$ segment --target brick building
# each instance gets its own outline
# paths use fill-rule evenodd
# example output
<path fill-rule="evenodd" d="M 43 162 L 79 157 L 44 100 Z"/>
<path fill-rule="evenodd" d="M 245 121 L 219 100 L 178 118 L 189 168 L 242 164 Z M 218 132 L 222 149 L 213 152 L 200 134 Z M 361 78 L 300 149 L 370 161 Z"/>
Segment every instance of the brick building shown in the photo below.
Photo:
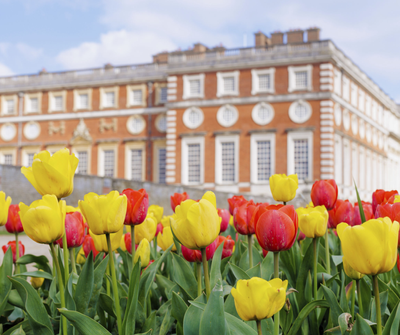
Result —
<path fill-rule="evenodd" d="M 30 166 L 35 152 L 46 148 L 51 152 L 67 146 L 80 158 L 78 173 L 191 186 L 233 192 L 269 193 L 268 180 L 272 173 L 298 173 L 301 190 L 309 189 L 315 179 L 335 178 L 340 188 L 341 196 L 354 198 L 352 180 L 356 181 L 362 196 L 369 198 L 371 191 L 377 188 L 400 188 L 399 168 L 400 160 L 400 108 L 330 40 L 320 40 L 318 28 L 274 33 L 269 37 L 261 32 L 255 33 L 255 47 L 227 49 L 222 46 L 209 48 L 199 42 L 190 50 L 159 53 L 153 56 L 153 63 L 128 66 L 113 66 L 109 64 L 95 69 L 50 73 L 43 71 L 36 75 L 0 77 L 0 163 Z"/>

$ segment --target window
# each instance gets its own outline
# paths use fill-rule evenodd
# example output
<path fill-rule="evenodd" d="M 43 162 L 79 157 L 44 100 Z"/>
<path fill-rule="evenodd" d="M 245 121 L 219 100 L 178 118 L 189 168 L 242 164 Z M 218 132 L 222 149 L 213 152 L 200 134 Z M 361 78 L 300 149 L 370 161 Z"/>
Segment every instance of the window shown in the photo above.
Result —
<path fill-rule="evenodd" d="M 351 104 L 356 107 L 357 107 L 358 102 L 357 95 L 357 85 L 353 83 L 351 83 Z"/>
<path fill-rule="evenodd" d="M 161 183 L 166 183 L 166 148 L 159 148 L 158 151 L 158 182 Z"/>
<path fill-rule="evenodd" d="M 118 169 L 118 159 L 115 158 L 118 157 L 118 145 L 114 143 L 110 144 L 100 144 L 98 147 L 98 175 L 108 177 L 116 177 Z"/>
<path fill-rule="evenodd" d="M 3 141 L 10 141 L 15 137 L 17 133 L 17 129 L 15 125 L 12 123 L 6 123 L 2 125 L 0 129 L 0 136 Z"/>
<path fill-rule="evenodd" d="M 365 110 L 367 116 L 371 116 L 371 97 L 368 95 L 366 95 Z"/>
<path fill-rule="evenodd" d="M 349 101 L 350 95 L 350 79 L 343 75 L 342 79 L 342 83 L 343 87 L 342 86 L 343 94 L 343 98 L 347 101 Z"/>
<path fill-rule="evenodd" d="M 104 153 L 104 176 L 109 177 L 114 177 L 114 150 L 105 150 Z"/>
<path fill-rule="evenodd" d="M 37 112 L 39 107 L 39 105 L 38 98 L 29 98 L 28 103 L 28 108 L 29 112 Z"/>
<path fill-rule="evenodd" d="M 275 92 L 274 88 L 275 68 L 269 68 L 271 69 L 256 70 L 252 70 L 252 94 L 254 95 L 258 93 L 273 93 Z"/>
<path fill-rule="evenodd" d="M 335 180 L 338 185 L 342 184 L 342 139 L 340 135 L 335 134 L 335 145 L 334 152 L 335 166 L 334 164 L 335 170 Z"/>
<path fill-rule="evenodd" d="M 125 145 L 125 178 L 130 180 L 137 181 L 143 181 L 145 178 L 145 156 L 146 158 L 145 151 L 146 153 L 145 146 L 145 142 L 127 142 Z"/>
<path fill-rule="evenodd" d="M 275 150 L 275 134 L 253 134 L 251 137 L 251 179 L 252 183 L 265 183 L 269 182 L 269 177 L 274 174 Z"/>
<path fill-rule="evenodd" d="M 166 140 L 154 140 L 153 143 L 153 161 L 152 165 L 153 171 L 153 176 L 152 181 L 156 183 L 160 183 L 165 184 L 167 180 L 166 167 L 167 161 L 173 164 L 176 162 L 175 157 L 175 152 L 171 158 L 170 154 L 167 159 Z"/>
<path fill-rule="evenodd" d="M 216 162 L 215 166 L 216 170 L 216 184 L 232 184 L 237 183 L 238 179 L 238 164 L 239 142 L 239 136 L 216 136 Z"/>
<path fill-rule="evenodd" d="M 200 126 L 203 122 L 204 120 L 204 116 L 202 110 L 196 107 L 191 107 L 186 110 L 183 115 L 183 122 L 187 128 L 191 129 L 195 129 Z"/>
<path fill-rule="evenodd" d="M 142 116 L 140 115 L 134 115 L 130 117 L 129 117 L 126 125 L 128 132 L 134 135 L 136 134 L 140 134 L 145 128 L 146 124 L 146 122 Z"/>
<path fill-rule="evenodd" d="M 4 101 L 6 102 L 5 104 L 6 108 L 5 106 L 5 114 L 14 114 L 15 110 L 15 100 L 13 99 L 8 99 Z"/>
<path fill-rule="evenodd" d="M 289 116 L 292 121 L 296 123 L 303 123 L 307 121 L 311 116 L 312 112 L 311 106 L 308 102 L 301 100 L 300 100 L 293 103 L 292 104 L 289 109 Z"/>
<path fill-rule="evenodd" d="M 167 102 L 167 96 L 168 91 L 167 87 L 161 87 L 160 90 L 160 102 L 164 103 Z"/>
<path fill-rule="evenodd" d="M 142 150 L 140 149 L 132 149 L 131 152 L 131 179 L 135 181 L 141 181 L 142 179 L 142 172 L 143 174 L 142 167 L 142 163 L 143 165 L 142 158 Z"/>
<path fill-rule="evenodd" d="M 188 144 L 188 182 L 191 183 L 199 183 L 200 181 L 201 166 L 200 151 L 200 144 L 198 143 L 194 143 L 192 144 Z"/>
<path fill-rule="evenodd" d="M 262 126 L 267 124 L 271 122 L 274 117 L 274 111 L 273 107 L 269 104 L 262 102 L 256 105 L 255 105 L 252 111 L 252 118 L 255 123 Z"/>
<path fill-rule="evenodd" d="M 234 106 L 229 105 L 225 105 L 220 108 L 217 113 L 217 120 L 219 124 L 225 127 L 229 127 L 233 125 L 237 122 L 239 115 L 238 111 L 237 110 Z"/>
<path fill-rule="evenodd" d="M 166 132 L 167 128 L 167 118 L 165 114 L 162 114 L 158 115 L 155 121 L 155 125 L 158 131 L 164 133 Z"/>
<path fill-rule="evenodd" d="M 114 107 L 115 103 L 115 93 L 113 92 L 106 92 L 104 95 L 104 107 Z"/>
<path fill-rule="evenodd" d="M 4 164 L 7 165 L 13 165 L 13 155 L 11 154 L 4 154 Z"/>
<path fill-rule="evenodd" d="M 12 115 L 16 114 L 17 110 L 17 99 L 18 99 L 17 95 L 10 95 L 8 96 L 2 96 L 1 99 L 1 114 L 4 115 Z"/>
<path fill-rule="evenodd" d="M 127 107 L 136 106 L 146 106 L 146 84 L 141 84 L 143 85 L 128 85 L 126 89 L 127 89 Z M 117 97 L 118 87 L 116 87 L 115 86 L 114 91 Z M 157 85 L 159 84 L 156 84 L 156 93 L 157 91 Z"/>
<path fill-rule="evenodd" d="M 88 109 L 89 107 L 89 95 L 87 94 L 79 94 L 78 99 L 78 108 L 81 109 Z"/>
<path fill-rule="evenodd" d="M 269 89 L 271 85 L 270 79 L 270 75 L 268 74 L 261 74 L 257 76 L 259 77 L 258 78 L 259 86 L 260 91 L 265 91 Z"/>
<path fill-rule="evenodd" d="M 371 152 L 368 150 L 366 150 L 366 185 L 367 191 L 371 191 L 372 189 L 372 184 L 371 179 L 372 181 L 371 168 Z"/>
<path fill-rule="evenodd" d="M 238 95 L 239 93 L 239 71 L 235 71 L 233 72 L 218 72 L 217 75 L 217 97 L 223 96 L 226 95 Z"/>
<path fill-rule="evenodd" d="M 297 174 L 299 180 L 311 180 L 313 175 L 312 170 L 312 161 L 313 136 L 312 132 L 288 132 L 288 174 Z"/>
<path fill-rule="evenodd" d="M 359 105 L 358 103 L 359 109 L 360 111 L 364 111 L 365 107 L 365 96 L 364 91 L 360 90 L 359 91 Z"/>
<path fill-rule="evenodd" d="M 200 74 L 196 75 L 184 75 L 183 78 L 183 99 L 196 98 L 203 98 L 204 96 L 204 74 Z"/>
<path fill-rule="evenodd" d="M 27 166 L 30 167 L 31 167 L 34 159 L 34 155 L 36 154 L 33 153 L 28 153 L 27 156 Z"/>
<path fill-rule="evenodd" d="M 191 96 L 195 96 L 199 94 L 200 94 L 200 80 L 189 80 L 189 93 Z"/>
<path fill-rule="evenodd" d="M 341 95 L 342 75 L 340 70 L 336 69 L 335 68 L 334 75 L 334 92 L 340 96 Z"/>
<path fill-rule="evenodd" d="M 31 167 L 34 160 L 34 157 L 36 153 L 40 152 L 41 149 L 43 149 L 39 146 L 32 146 L 34 147 L 29 146 L 27 147 L 23 147 L 21 151 L 22 165 L 23 166 L 27 167 Z M 14 155 L 15 158 L 17 153 L 15 152 Z M 9 153 L 11 152 L 6 152 Z"/>
<path fill-rule="evenodd" d="M 142 90 L 132 90 L 131 93 L 132 105 L 142 105 Z"/>
<path fill-rule="evenodd" d="M 41 93 L 34 93 L 30 94 L 25 94 L 24 97 L 24 103 L 25 113 L 36 113 L 41 112 Z"/>
<path fill-rule="evenodd" d="M 79 160 L 78 166 L 76 172 L 80 174 L 88 174 L 88 151 L 78 151 L 77 153 L 77 157 Z"/>
<path fill-rule="evenodd" d="M 55 96 L 53 99 L 54 109 L 55 111 L 59 111 L 63 110 L 63 97 L 61 96 Z"/>
<path fill-rule="evenodd" d="M 182 183 L 188 185 L 202 184 L 204 181 L 204 137 L 183 137 L 182 142 Z"/>
<path fill-rule="evenodd" d="M 357 185 L 358 183 L 358 179 L 359 175 L 358 170 L 358 158 L 357 145 L 354 143 L 352 143 L 352 180 L 354 180 Z"/>
<path fill-rule="evenodd" d="M 363 190 L 365 189 L 365 156 L 364 147 L 360 146 L 359 149 L 359 181 L 360 189 Z"/>
<path fill-rule="evenodd" d="M 289 84 L 288 91 L 290 92 L 298 90 L 312 90 L 312 68 L 311 64 L 306 66 L 301 66 L 297 67 L 291 66 L 288 67 L 289 79 Z"/>
<path fill-rule="evenodd" d="M 222 164 L 222 182 L 234 182 L 235 180 L 235 143 L 233 142 L 223 142 L 222 144 L 221 142 Z"/>
<path fill-rule="evenodd" d="M 349 186 L 351 186 L 351 172 L 349 164 L 350 164 L 351 159 L 350 144 L 348 140 L 343 140 L 343 145 L 344 173 L 344 185 Z"/>

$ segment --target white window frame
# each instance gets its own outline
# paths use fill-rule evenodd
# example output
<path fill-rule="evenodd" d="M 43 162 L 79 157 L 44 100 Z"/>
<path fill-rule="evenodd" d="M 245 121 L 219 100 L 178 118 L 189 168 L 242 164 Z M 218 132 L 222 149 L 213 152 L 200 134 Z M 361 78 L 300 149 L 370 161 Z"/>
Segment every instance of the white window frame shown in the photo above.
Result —
<path fill-rule="evenodd" d="M 158 105 L 167 103 L 168 101 L 167 96 L 165 101 L 161 100 L 161 90 L 164 88 L 168 90 L 167 87 L 167 83 L 156 83 L 155 86 L 156 97 L 155 98 L 155 104 Z"/>
<path fill-rule="evenodd" d="M 335 180 L 338 185 L 341 185 L 343 182 L 343 153 L 342 142 L 342 138 L 339 134 L 335 134 L 334 139 L 335 140 L 334 145 L 334 172 Z"/>
<path fill-rule="evenodd" d="M 2 116 L 6 116 L 17 115 L 18 111 L 18 97 L 15 93 L 14 95 L 5 95 L 1 96 L 1 114 Z M 7 113 L 7 101 L 9 100 L 13 100 L 14 102 L 14 109 L 13 113 Z"/>
<path fill-rule="evenodd" d="M 358 145 L 354 142 L 352 142 L 351 149 L 351 167 L 352 181 L 356 183 L 357 186 L 359 182 L 358 177 L 359 179 L 359 158 Z"/>
<path fill-rule="evenodd" d="M 136 150 L 134 149 L 142 150 L 142 176 L 140 181 L 144 181 L 146 178 L 146 142 L 140 141 L 135 141 L 131 142 L 126 142 L 125 145 L 125 179 L 132 180 L 132 164 L 131 150 Z"/>
<path fill-rule="evenodd" d="M 289 108 L 289 116 L 292 121 L 298 124 L 304 123 L 306 122 L 311 118 L 312 114 L 312 108 L 311 104 L 304 100 L 297 100 L 292 103 Z M 295 113 L 296 109 L 299 104 L 306 106 L 308 109 L 309 114 L 308 115 L 305 119 L 302 120 L 297 117 Z"/>
<path fill-rule="evenodd" d="M 366 181 L 365 174 L 366 176 L 365 165 L 366 159 L 365 154 L 365 150 L 364 146 L 360 145 L 359 148 L 359 186 L 361 190 L 365 190 L 366 186 Z"/>
<path fill-rule="evenodd" d="M 334 91 L 337 95 L 341 96 L 342 92 L 342 74 L 340 70 L 339 69 L 335 69 L 334 72 Z"/>
<path fill-rule="evenodd" d="M 372 108 L 371 103 L 371 96 L 367 94 L 366 93 L 365 109 L 366 115 L 370 117 L 371 115 Z"/>
<path fill-rule="evenodd" d="M 255 95 L 259 93 L 275 93 L 275 68 L 271 68 L 267 69 L 253 69 L 251 70 L 252 76 L 252 90 L 251 95 Z M 269 75 L 270 77 L 270 87 L 266 89 L 262 90 L 260 89 L 259 84 L 259 75 Z"/>
<path fill-rule="evenodd" d="M 81 90 L 74 90 L 74 111 L 83 110 L 91 110 L 92 108 L 92 89 L 83 89 Z M 79 105 L 79 95 L 81 95 L 82 94 L 87 94 L 88 96 L 88 104 L 87 108 L 81 108 Z"/>
<path fill-rule="evenodd" d="M 352 152 L 352 150 L 349 139 L 344 138 L 343 141 L 343 161 L 346 162 L 351 162 Z M 343 182 L 344 186 L 352 186 L 351 174 L 352 174 L 351 168 L 350 168 L 348 163 L 347 163 L 345 168 L 344 169 Z M 346 151 L 346 148 L 348 148 L 348 151 Z"/>
<path fill-rule="evenodd" d="M 118 108 L 119 87 L 117 86 L 113 87 L 105 87 L 107 88 L 101 87 L 100 90 L 100 109 L 111 108 Z M 105 105 L 106 98 L 106 94 L 109 93 L 114 93 L 114 105 L 112 106 Z"/>
<path fill-rule="evenodd" d="M 360 111 L 364 112 L 365 110 L 365 92 L 363 90 L 359 89 L 358 92 L 358 107 Z"/>
<path fill-rule="evenodd" d="M 239 179 L 239 145 L 240 141 L 239 140 L 239 135 L 220 135 L 215 137 L 215 183 L 218 185 L 234 185 L 238 183 Z M 228 182 L 222 181 L 222 143 L 226 142 L 234 142 L 235 146 L 235 177 L 233 182 Z"/>
<path fill-rule="evenodd" d="M 127 85 L 126 88 L 127 100 L 126 98 L 127 103 L 127 107 L 136 107 L 140 106 L 142 107 L 146 107 L 147 103 L 146 105 L 147 98 L 146 100 L 146 84 L 143 84 L 139 85 Z M 134 91 L 135 90 L 141 90 L 142 92 L 142 100 L 140 103 L 138 102 L 133 101 L 132 96 L 132 91 Z"/>
<path fill-rule="evenodd" d="M 342 77 L 342 92 L 344 100 L 349 101 L 350 101 L 350 79 L 344 75 Z"/>
<path fill-rule="evenodd" d="M 90 145 L 76 145 L 71 148 L 72 153 L 74 153 L 79 159 L 78 152 L 86 151 L 87 153 L 87 162 L 88 166 L 87 167 L 87 171 L 86 175 L 90 175 L 91 173 L 91 155 L 92 149 Z M 79 173 L 78 169 L 77 172 L 78 173 Z"/>
<path fill-rule="evenodd" d="M 106 144 L 99 144 L 98 147 L 98 175 L 104 177 L 105 175 L 104 156 L 104 152 L 108 150 L 114 150 L 114 175 L 110 178 L 114 178 L 118 176 L 118 143 L 108 143 Z"/>
<path fill-rule="evenodd" d="M 204 183 L 204 154 L 205 140 L 203 136 L 197 136 L 193 137 L 183 137 L 181 143 L 182 156 L 181 159 L 181 181 L 183 185 L 200 185 Z M 200 182 L 189 182 L 188 179 L 188 144 L 200 144 Z"/>
<path fill-rule="evenodd" d="M 166 149 L 166 141 L 164 140 L 160 140 L 158 141 L 154 141 L 153 144 L 153 182 L 159 183 L 159 150 L 162 149 Z M 166 157 L 166 163 L 167 165 L 168 160 L 173 160 L 168 162 L 172 163 L 175 163 L 175 157 L 171 158 L 170 157 Z"/>
<path fill-rule="evenodd" d="M 217 72 L 217 97 L 228 96 L 235 96 L 239 95 L 239 79 L 240 71 L 234 71 L 230 72 Z M 231 92 L 225 92 L 224 89 L 224 78 L 227 77 L 231 77 L 233 76 L 234 77 L 235 85 L 235 90 Z"/>
<path fill-rule="evenodd" d="M 27 147 L 23 147 L 21 151 L 22 163 L 23 166 L 28 167 L 28 154 L 35 154 L 40 152 L 41 148 L 40 146 L 29 146 Z"/>
<path fill-rule="evenodd" d="M 301 91 L 312 91 L 312 69 L 313 69 L 312 65 L 307 65 L 305 66 L 289 66 L 288 69 L 289 79 L 289 83 L 288 92 Z M 307 72 L 307 86 L 306 88 L 300 87 L 302 88 L 297 88 L 296 85 L 296 72 Z"/>
<path fill-rule="evenodd" d="M 12 164 L 10 165 L 16 165 L 17 151 L 17 149 L 15 148 L 2 148 L 0 151 L 0 164 L 5 164 L 5 155 L 12 155 Z"/>
<path fill-rule="evenodd" d="M 358 86 L 353 82 L 351 82 L 351 93 L 350 91 L 351 99 L 351 104 L 355 107 L 357 108 L 358 106 Z"/>
<path fill-rule="evenodd" d="M 287 174 L 289 175 L 295 173 L 294 158 L 294 141 L 296 140 L 307 139 L 308 141 L 309 160 L 308 161 L 308 170 L 309 174 L 307 180 L 313 180 L 313 131 L 291 131 L 287 133 Z"/>
<path fill-rule="evenodd" d="M 276 139 L 275 133 L 267 133 L 263 134 L 251 134 L 251 159 L 250 163 L 251 169 L 251 183 L 256 184 L 269 184 L 269 180 L 263 181 L 258 181 L 258 153 L 257 142 L 262 141 L 270 141 L 271 149 L 270 153 L 271 155 L 270 159 L 271 163 L 271 175 L 275 174 L 275 153 Z"/>
<path fill-rule="evenodd" d="M 187 100 L 185 99 L 196 98 L 204 98 L 204 83 L 205 75 L 203 74 L 198 74 L 196 75 L 183 75 L 183 94 L 182 99 Z M 200 92 L 197 94 L 191 94 L 190 89 L 190 81 L 192 80 L 199 80 L 200 86 Z"/>
<path fill-rule="evenodd" d="M 24 112 L 25 114 L 29 114 L 42 113 L 42 93 L 40 92 L 36 93 L 26 93 L 24 96 Z M 36 111 L 31 111 L 30 108 L 30 99 L 34 99 L 34 98 L 38 99 L 38 110 Z"/>
<path fill-rule="evenodd" d="M 49 92 L 48 95 L 48 111 L 49 113 L 56 112 L 65 112 L 66 110 L 66 91 L 59 91 L 57 92 Z M 60 95 L 62 98 L 62 109 L 60 110 L 56 110 L 55 107 L 55 100 L 54 102 L 55 97 L 59 97 Z"/>

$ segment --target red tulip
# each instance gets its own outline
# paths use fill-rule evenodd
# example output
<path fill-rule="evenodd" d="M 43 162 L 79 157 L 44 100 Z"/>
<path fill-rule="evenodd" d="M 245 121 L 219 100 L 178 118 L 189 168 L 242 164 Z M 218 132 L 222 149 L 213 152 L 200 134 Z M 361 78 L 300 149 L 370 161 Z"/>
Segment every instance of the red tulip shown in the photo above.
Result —
<path fill-rule="evenodd" d="M 82 245 L 85 255 L 86 259 L 88 257 L 91 251 L 92 251 L 93 256 L 93 260 L 95 260 L 96 256 L 100 253 L 96 250 L 93 239 L 88 233 L 84 238 L 83 244 Z"/>
<path fill-rule="evenodd" d="M 156 230 L 156 232 L 155 236 L 156 238 L 158 234 L 163 232 L 163 228 L 164 228 L 162 224 L 163 223 L 158 223 Z"/>
<path fill-rule="evenodd" d="M 328 180 L 320 180 L 315 182 L 312 187 L 311 192 L 311 199 L 315 207 L 316 206 L 325 206 L 328 211 L 333 208 L 336 202 L 338 195 L 338 188 L 335 181 L 332 179 Z"/>
<path fill-rule="evenodd" d="M 237 207 L 239 207 L 248 201 L 241 195 L 242 196 L 234 196 L 230 198 L 227 200 L 229 204 L 229 211 L 232 216 L 234 213 L 234 209 Z"/>
<path fill-rule="evenodd" d="M 344 201 L 339 199 L 337 199 L 337 200 L 334 207 L 330 210 L 328 211 L 329 215 L 328 228 L 333 228 L 335 229 L 340 222 L 341 224 L 341 221 L 339 221 L 337 215 L 337 211 L 340 206 Z"/>
<path fill-rule="evenodd" d="M 174 195 L 170 196 L 170 202 L 172 210 L 175 212 L 176 205 L 177 206 L 181 204 L 181 202 L 182 202 L 188 199 L 190 199 L 187 193 L 185 192 L 181 193 L 174 193 Z"/>
<path fill-rule="evenodd" d="M 147 268 L 146 266 L 142 271 L 142 274 L 153 262 L 154 264 L 154 260 L 150 260 L 148 266 L 147 264 Z"/>
<path fill-rule="evenodd" d="M 227 237 L 221 236 L 219 236 L 218 235 L 216 248 L 217 250 L 221 243 L 223 243 L 223 249 L 221 259 L 223 259 L 232 255 L 235 244 L 235 242 L 231 237 L 229 234 Z"/>
<path fill-rule="evenodd" d="M 20 219 L 19 212 L 19 205 L 15 204 L 16 205 L 10 205 L 9 207 L 7 223 L 6 223 L 5 227 L 8 232 L 14 234 L 23 232 L 23 227 Z"/>
<path fill-rule="evenodd" d="M 9 248 L 11 247 L 13 259 L 13 263 L 16 263 L 16 241 L 9 241 L 7 244 L 7 245 L 2 246 L 2 249 L 4 253 L 5 254 L 8 249 Z M 21 257 L 23 256 L 25 252 L 25 248 L 23 244 L 19 241 L 19 257 Z"/>
<path fill-rule="evenodd" d="M 376 209 L 379 204 L 383 204 L 388 202 L 393 203 L 394 196 L 399 194 L 397 190 L 387 191 L 385 191 L 381 189 L 379 189 L 372 193 L 372 205 L 373 213 L 375 213 Z"/>
<path fill-rule="evenodd" d="M 125 246 L 127 251 L 131 254 L 132 254 L 131 239 L 131 232 L 130 234 L 129 232 L 124 235 Z M 135 244 L 135 250 L 137 250 L 138 246 L 138 245 Z"/>
<path fill-rule="evenodd" d="M 299 242 L 305 239 L 306 238 L 305 234 L 301 231 L 300 231 L 297 238 L 297 242 L 298 240 Z"/>
<path fill-rule="evenodd" d="M 268 251 L 276 252 L 290 249 L 296 240 L 298 228 L 298 217 L 293 205 L 270 205 L 260 217 L 256 223 L 256 227 L 255 232 L 259 243 L 262 248 Z"/>
<path fill-rule="evenodd" d="M 377 206 L 375 214 L 375 218 L 384 217 L 389 217 L 392 221 L 396 221 L 400 222 L 400 203 L 396 203 L 392 204 L 386 203 L 388 204 L 382 204 Z M 399 247 L 400 245 L 400 232 L 399 230 L 398 245 Z"/>
<path fill-rule="evenodd" d="M 126 189 L 120 194 L 125 194 L 127 197 L 127 210 L 124 225 L 137 225 L 143 223 L 147 215 L 148 208 L 149 206 L 149 202 L 148 195 L 145 189 L 141 189 L 137 191 L 130 189 Z"/>
<path fill-rule="evenodd" d="M 399 252 L 397 255 L 397 268 L 400 273 L 400 261 Z"/>
<path fill-rule="evenodd" d="M 202 255 L 200 250 L 193 250 L 188 248 L 183 245 L 181 245 L 182 254 L 185 259 L 189 262 L 197 262 L 201 263 L 202 261 Z M 218 238 L 208 246 L 206 248 L 206 254 L 207 260 L 210 260 L 213 256 L 216 250 L 217 246 L 217 242 Z"/>
<path fill-rule="evenodd" d="M 255 233 L 255 223 L 253 219 L 252 221 L 253 214 L 257 207 L 257 204 L 254 203 L 253 200 L 251 200 L 234 209 L 234 225 L 238 233 L 242 235 L 251 235 Z"/>
<path fill-rule="evenodd" d="M 81 246 L 84 240 L 85 234 L 85 224 L 83 220 L 82 214 L 77 211 L 75 212 L 71 212 L 66 214 L 65 221 L 65 229 L 67 241 L 67 248 L 73 248 Z M 59 244 L 62 249 L 63 247 L 62 237 L 54 243 Z"/>
<path fill-rule="evenodd" d="M 264 258 L 268 255 L 268 251 L 264 249 L 262 249 L 263 256 Z"/>
<path fill-rule="evenodd" d="M 218 213 L 218 214 L 221 218 L 220 232 L 225 232 L 229 225 L 230 216 L 231 216 L 228 210 L 224 209 L 217 209 Z"/>
<path fill-rule="evenodd" d="M 342 202 L 336 210 L 336 219 L 338 223 L 345 222 L 352 226 L 360 225 L 362 223 L 359 210 L 358 203 L 352 204 L 347 200 Z M 364 211 L 366 221 L 367 221 L 373 218 L 372 208 L 371 204 L 366 202 L 362 202 L 362 206 Z"/>

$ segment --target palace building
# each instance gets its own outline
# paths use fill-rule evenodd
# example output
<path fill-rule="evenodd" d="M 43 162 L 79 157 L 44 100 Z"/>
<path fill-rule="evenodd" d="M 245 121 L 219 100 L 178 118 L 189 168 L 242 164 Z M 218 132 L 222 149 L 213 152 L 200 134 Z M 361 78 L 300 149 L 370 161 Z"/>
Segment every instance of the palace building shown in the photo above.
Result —
<path fill-rule="evenodd" d="M 106 65 L 102 68 L 51 73 L 43 70 L 39 74 L 0 77 L 0 163 L 31 166 L 34 153 L 47 148 L 51 153 L 63 147 L 69 147 L 80 159 L 78 173 L 161 183 L 190 185 L 194 187 L 238 193 L 269 194 L 268 178 L 275 173 L 298 174 L 301 190 L 307 191 L 316 179 L 336 178 L 342 198 L 355 198 L 353 179 L 363 198 L 369 199 L 372 191 L 378 188 L 400 189 L 400 107 L 330 40 L 320 40 L 318 27 L 309 29 L 270 33 L 270 37 L 261 32 L 255 33 L 255 47 L 231 49 L 220 46 L 210 48 L 198 42 L 190 50 L 165 52 L 153 55 L 153 63 L 123 66 Z"/>

